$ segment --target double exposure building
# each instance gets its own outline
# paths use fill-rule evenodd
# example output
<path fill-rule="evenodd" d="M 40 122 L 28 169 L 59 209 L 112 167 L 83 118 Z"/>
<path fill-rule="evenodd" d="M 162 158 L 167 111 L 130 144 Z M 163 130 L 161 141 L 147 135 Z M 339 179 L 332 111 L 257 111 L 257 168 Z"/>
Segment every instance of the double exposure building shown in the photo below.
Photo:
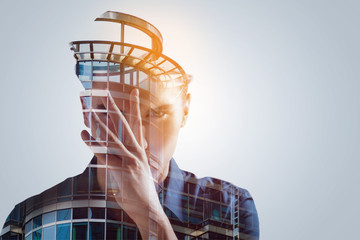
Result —
<path fill-rule="evenodd" d="M 88 239 L 141 239 L 140 233 L 132 219 L 121 209 L 114 197 L 120 195 L 118 187 L 113 185 L 112 176 L 121 171 L 123 162 L 115 161 L 110 157 L 115 151 L 112 147 L 107 133 L 100 133 L 100 129 L 95 130 L 96 142 L 105 142 L 107 147 L 97 145 L 90 136 L 88 142 L 96 154 L 103 154 L 106 161 L 99 161 L 95 156 L 82 174 L 68 179 L 36 196 L 31 197 L 17 205 L 6 220 L 1 233 L 1 240 L 10 239 L 43 240 L 50 239 L 65 240 Z M 108 93 L 126 105 L 126 95 L 135 87 L 139 89 L 144 102 L 155 101 L 154 95 L 161 88 L 177 88 L 181 91 L 185 88 L 191 79 L 175 61 L 162 54 L 162 37 L 159 31 L 151 24 L 139 18 L 130 15 L 114 12 L 106 12 L 96 21 L 117 22 L 121 28 L 120 41 L 76 41 L 70 43 L 76 62 L 76 73 L 84 88 L 81 94 L 84 116 L 89 119 L 88 128 L 92 123 L 90 119 L 92 112 L 108 114 Z M 170 172 L 164 183 L 159 184 L 157 188 L 159 199 L 179 239 L 253 239 L 249 230 L 258 228 L 256 209 L 247 203 L 252 200 L 248 192 L 224 181 L 211 178 L 197 179 L 193 174 L 178 169 L 175 161 L 171 159 Z M 125 42 L 125 30 L 129 27 L 139 30 L 151 39 L 151 49 Z M 158 165 L 159 151 L 152 151 L 152 147 L 157 145 L 150 142 L 147 152 L 152 169 L 157 169 Z M 119 130 L 119 139 L 123 140 L 123 133 Z M 151 125 L 151 121 L 145 123 Z"/>
<path fill-rule="evenodd" d="M 47 239 L 67 240 L 84 239 L 141 239 L 140 234 L 131 218 L 121 209 L 114 199 L 111 190 L 103 191 L 98 181 L 93 174 L 98 170 L 98 166 L 90 164 L 81 175 L 69 178 L 52 188 L 17 205 L 6 220 L 2 233 L 2 240 L 9 239 L 24 239 L 28 240 Z M 243 231 L 247 223 L 241 222 L 242 216 L 249 214 L 249 209 L 242 209 L 234 202 L 234 210 L 229 213 L 225 192 L 230 191 L 239 191 L 229 186 L 227 182 L 217 181 L 211 183 L 211 187 L 205 186 L 198 188 L 198 179 L 188 172 L 189 176 L 185 184 L 182 192 L 173 191 L 165 187 L 162 188 L 159 196 L 162 201 L 168 194 L 177 195 L 181 201 L 180 206 L 185 215 L 181 221 L 172 211 L 165 207 L 165 212 L 169 218 L 178 239 L 253 239 Z M 238 196 L 240 201 L 246 196 Z"/>

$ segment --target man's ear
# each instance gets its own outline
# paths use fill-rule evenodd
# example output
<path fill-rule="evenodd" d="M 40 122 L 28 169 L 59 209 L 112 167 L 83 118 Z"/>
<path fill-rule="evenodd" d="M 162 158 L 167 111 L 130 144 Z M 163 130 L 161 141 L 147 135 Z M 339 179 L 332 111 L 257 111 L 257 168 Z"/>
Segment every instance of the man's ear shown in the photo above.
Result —
<path fill-rule="evenodd" d="M 190 103 L 191 99 L 191 94 L 189 93 L 187 93 L 184 100 L 184 110 L 183 117 L 181 125 L 181 127 L 185 126 L 185 124 L 186 124 L 189 112 Z"/>

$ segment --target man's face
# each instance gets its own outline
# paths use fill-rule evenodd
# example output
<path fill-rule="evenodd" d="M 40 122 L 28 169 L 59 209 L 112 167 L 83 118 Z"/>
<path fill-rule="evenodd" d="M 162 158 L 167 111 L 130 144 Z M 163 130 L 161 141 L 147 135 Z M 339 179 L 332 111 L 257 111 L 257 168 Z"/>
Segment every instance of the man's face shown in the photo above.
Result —
<path fill-rule="evenodd" d="M 190 99 L 190 95 L 185 95 L 182 88 L 163 88 L 159 87 L 154 89 L 151 95 L 143 89 L 139 89 L 140 104 L 140 108 L 143 132 L 143 141 L 154 176 L 162 182 L 167 175 L 170 161 L 175 149 L 180 128 L 184 125 L 188 112 Z M 139 130 L 132 124 L 132 117 L 130 113 L 131 103 L 129 94 L 134 88 L 125 89 L 121 84 L 111 84 L 109 87 L 111 96 L 113 97 L 117 107 L 121 110 L 130 126 L 132 126 L 135 136 Z M 118 134 L 122 134 L 121 139 L 126 147 L 129 138 L 124 131 L 118 129 L 119 124 L 113 124 L 118 120 L 111 113 L 107 116 L 110 120 L 108 125 L 110 130 Z M 91 105 L 93 109 L 98 109 L 102 111 L 106 110 L 108 103 L 105 97 L 93 97 Z M 105 84 L 99 84 L 94 86 L 96 90 L 106 90 Z M 91 128 L 93 137 L 99 135 L 96 126 Z M 105 141 L 106 139 L 105 133 L 101 133 L 98 137 Z M 89 127 L 87 119 L 85 116 L 85 124 Z M 102 118 L 106 120 L 106 114 L 102 114 Z M 113 109 L 107 108 L 111 111 Z"/>
<path fill-rule="evenodd" d="M 190 99 L 190 95 L 186 95 L 179 89 L 167 89 L 160 89 L 156 95 L 156 99 L 149 104 L 141 105 L 141 112 L 143 124 L 145 132 L 145 137 L 147 148 L 152 155 L 158 155 L 159 166 L 158 171 L 161 179 L 166 178 L 160 174 L 167 174 L 170 160 L 174 153 L 180 129 L 185 123 L 187 117 Z M 140 92 L 140 103 L 143 95 Z"/>

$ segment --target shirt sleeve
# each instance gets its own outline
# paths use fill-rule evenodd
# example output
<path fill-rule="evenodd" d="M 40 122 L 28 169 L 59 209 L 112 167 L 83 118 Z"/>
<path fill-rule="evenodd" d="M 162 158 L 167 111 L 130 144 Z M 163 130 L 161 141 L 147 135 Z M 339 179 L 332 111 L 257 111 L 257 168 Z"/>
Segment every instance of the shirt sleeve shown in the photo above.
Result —
<path fill-rule="evenodd" d="M 259 238 L 259 223 L 258 216 L 254 201 L 250 194 L 247 191 L 243 199 L 240 199 L 239 206 L 239 211 L 240 239 L 253 240 L 258 240 Z"/>

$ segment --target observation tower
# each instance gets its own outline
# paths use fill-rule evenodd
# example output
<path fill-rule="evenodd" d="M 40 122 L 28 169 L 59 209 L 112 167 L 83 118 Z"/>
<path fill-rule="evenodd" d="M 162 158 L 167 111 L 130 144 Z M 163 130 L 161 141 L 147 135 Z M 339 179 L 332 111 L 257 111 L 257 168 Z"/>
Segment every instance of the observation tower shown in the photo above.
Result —
<path fill-rule="evenodd" d="M 87 118 L 88 127 L 93 130 L 91 114 L 94 112 L 105 117 L 109 118 L 109 114 L 116 114 L 115 111 L 108 111 L 110 108 L 108 96 L 111 95 L 125 116 L 129 107 L 130 91 L 135 88 L 139 88 L 141 105 L 156 106 L 158 99 L 157 94 L 164 89 L 170 89 L 174 93 L 174 97 L 178 97 L 182 92 L 186 91 L 188 83 L 190 82 L 190 76 L 186 74 L 179 64 L 170 58 L 162 54 L 162 36 L 156 27 L 142 19 L 127 14 L 109 11 L 94 20 L 109 22 L 118 23 L 120 28 L 119 42 L 109 41 L 98 41 L 94 40 L 86 41 L 75 41 L 70 43 L 72 49 L 76 60 L 76 73 L 85 90 L 81 93 L 81 97 L 84 110 L 83 111 Z M 93 139 L 89 136 L 89 142 L 93 151 L 100 154 L 114 154 L 115 149 L 112 146 L 108 134 L 101 131 L 99 125 L 91 134 L 97 138 Z M 149 48 L 125 42 L 126 36 L 126 28 L 134 28 L 150 38 L 151 42 L 151 48 Z M 147 154 L 155 173 L 158 168 L 158 164 L 161 153 L 161 142 L 151 142 L 151 138 L 147 136 L 148 141 Z M 160 131 L 161 126 L 154 124 L 150 117 L 147 121 L 143 120 L 143 125 L 148 129 L 153 129 L 152 135 L 156 134 L 156 131 Z M 124 133 L 120 121 L 119 130 L 119 139 L 124 140 Z M 118 165 L 108 162 L 108 156 L 106 156 L 107 165 Z M 98 146 L 99 142 L 105 143 L 106 147 Z M 108 128 L 111 123 L 107 120 Z M 149 130 L 146 134 L 150 134 Z"/>

